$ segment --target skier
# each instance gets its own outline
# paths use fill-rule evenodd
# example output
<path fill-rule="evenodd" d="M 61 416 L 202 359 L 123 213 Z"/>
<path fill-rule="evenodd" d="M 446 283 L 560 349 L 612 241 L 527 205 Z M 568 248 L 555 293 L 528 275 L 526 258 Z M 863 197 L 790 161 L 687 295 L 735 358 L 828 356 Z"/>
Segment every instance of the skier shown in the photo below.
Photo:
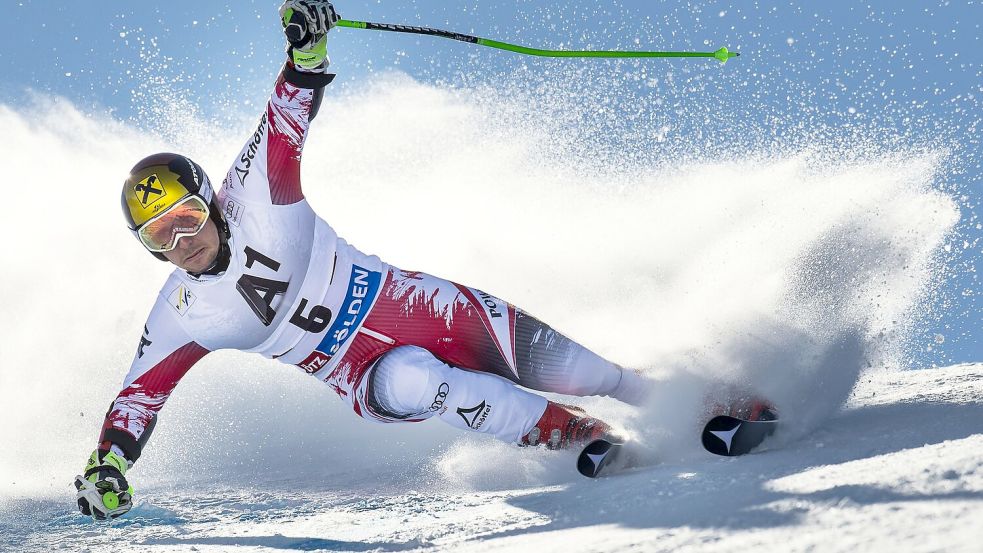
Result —
<path fill-rule="evenodd" d="M 79 510 L 97 519 L 115 518 L 131 508 L 133 491 L 124 475 L 139 457 L 155 426 L 157 415 L 177 383 L 197 361 L 211 351 L 229 348 L 252 352 L 296 366 L 327 384 L 362 417 L 378 422 L 416 422 L 435 417 L 457 428 L 488 434 L 507 442 L 561 449 L 602 437 L 620 439 L 610 426 L 579 409 L 553 402 L 519 387 L 579 396 L 606 395 L 630 404 L 642 404 L 648 392 L 648 380 L 602 358 L 518 308 L 485 292 L 422 273 L 398 269 L 349 245 L 307 204 L 300 185 L 300 159 L 309 124 L 318 111 L 324 88 L 335 76 L 327 72 L 326 35 L 340 17 L 326 0 L 287 0 L 279 10 L 288 42 L 288 57 L 254 133 L 250 136 L 216 194 L 203 168 L 184 156 L 167 153 L 154 154 L 135 164 L 124 184 L 120 203 L 130 229 L 150 253 L 177 266 L 158 294 L 122 388 L 108 409 L 97 445 L 76 485 Z"/>

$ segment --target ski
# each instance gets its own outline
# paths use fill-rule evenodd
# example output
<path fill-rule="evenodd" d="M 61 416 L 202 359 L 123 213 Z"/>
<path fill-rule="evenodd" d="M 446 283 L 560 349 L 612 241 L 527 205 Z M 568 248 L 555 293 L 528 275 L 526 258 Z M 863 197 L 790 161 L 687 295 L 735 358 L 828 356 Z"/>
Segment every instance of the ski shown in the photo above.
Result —
<path fill-rule="evenodd" d="M 591 442 L 584 447 L 578 456 L 577 465 L 578 472 L 588 478 L 594 478 L 607 475 L 632 466 L 632 457 L 625 444 L 603 439 L 598 439 Z"/>
<path fill-rule="evenodd" d="M 750 421 L 726 415 L 721 415 L 713 418 L 705 426 L 702 433 L 702 444 L 707 451 L 714 454 L 724 456 L 735 456 L 747 454 L 758 446 L 769 436 L 774 432 L 778 424 L 778 419 Z"/>

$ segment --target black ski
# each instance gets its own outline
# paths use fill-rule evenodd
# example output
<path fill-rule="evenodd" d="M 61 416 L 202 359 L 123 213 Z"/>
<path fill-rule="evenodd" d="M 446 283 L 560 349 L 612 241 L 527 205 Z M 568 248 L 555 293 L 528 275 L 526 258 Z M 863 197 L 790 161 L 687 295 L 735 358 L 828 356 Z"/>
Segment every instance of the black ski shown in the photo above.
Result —
<path fill-rule="evenodd" d="M 626 444 L 602 439 L 598 439 L 591 442 L 584 447 L 578 457 L 577 468 L 582 475 L 591 478 L 607 475 L 632 466 L 632 454 L 626 449 Z"/>
<path fill-rule="evenodd" d="M 769 436 L 774 432 L 778 424 L 778 419 L 750 421 L 725 415 L 713 417 L 705 426 L 702 433 L 702 443 L 705 449 L 711 453 L 723 456 L 735 456 L 747 454 L 758 446 Z"/>

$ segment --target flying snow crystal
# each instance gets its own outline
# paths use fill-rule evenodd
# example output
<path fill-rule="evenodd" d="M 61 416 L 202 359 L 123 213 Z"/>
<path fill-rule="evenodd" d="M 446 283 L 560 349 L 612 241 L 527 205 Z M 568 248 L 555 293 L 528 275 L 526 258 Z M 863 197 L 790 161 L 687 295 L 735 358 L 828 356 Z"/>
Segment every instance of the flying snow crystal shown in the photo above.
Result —
<path fill-rule="evenodd" d="M 786 28 L 743 28 L 756 23 L 747 19 L 734 31 L 773 55 L 783 41 L 812 53 L 775 66 L 647 66 L 634 89 L 622 71 L 579 71 L 551 62 L 523 60 L 487 85 L 470 70 L 451 88 L 384 71 L 331 91 L 313 128 L 303 164 L 307 198 L 348 241 L 401 267 L 426 271 L 480 287 L 523 306 L 604 355 L 660 379 L 658 402 L 640 414 L 602 399 L 584 401 L 591 410 L 660 446 L 665 464 L 636 477 L 589 488 L 572 485 L 569 458 L 456 434 L 439 424 L 376 426 L 356 418 L 324 386 L 295 370 L 231 351 L 211 354 L 182 381 L 134 475 L 142 501 L 136 524 L 117 528 L 165 546 L 233 539 L 224 534 L 260 520 L 244 543 L 281 548 L 312 543 L 300 535 L 386 547 L 440 531 L 416 525 L 419 513 L 449 514 L 448 504 L 495 512 L 488 533 L 547 524 L 562 509 L 564 522 L 583 527 L 605 524 L 655 533 L 652 520 L 701 536 L 743 531 L 713 518 L 723 492 L 756 532 L 763 509 L 786 509 L 771 519 L 794 530 L 809 524 L 809 517 L 785 517 L 804 508 L 840 509 L 847 521 L 871 502 L 914 512 L 927 489 L 939 504 L 955 483 L 971 487 L 979 444 L 957 449 L 978 419 L 970 407 L 946 409 L 933 378 L 971 398 L 964 369 L 924 375 L 911 371 L 879 380 L 873 369 L 918 367 L 906 351 L 942 348 L 960 339 L 960 332 L 917 334 L 916 322 L 932 307 L 931 292 L 947 271 L 940 257 L 977 247 L 950 234 L 960 213 L 947 183 L 961 143 L 948 135 L 918 142 L 918 130 L 972 126 L 931 112 L 908 91 L 881 84 L 903 66 L 875 69 L 854 52 L 878 46 L 853 40 L 827 51 L 812 41 L 834 37 Z M 0 286 L 18 290 L 5 307 L 25 316 L 0 323 L 4 352 L 0 379 L 26 383 L 23 387 L 0 386 L 6 416 L 0 438 L 33 454 L 0 458 L 3 539 L 10 519 L 68 542 L 79 537 L 65 476 L 77 474 L 98 430 L 101 406 L 115 393 L 166 267 L 152 262 L 120 225 L 114 181 L 148 151 L 178 150 L 198 159 L 218 182 L 259 117 L 251 108 L 263 95 L 240 89 L 201 103 L 174 83 L 196 81 L 163 64 L 148 43 L 139 63 L 121 71 L 138 107 L 140 125 L 82 112 L 63 100 L 45 97 L 35 106 L 0 105 L 9 180 L 31 183 L 45 167 L 46 208 L 65 215 L 59 226 L 36 226 L 28 213 L 13 212 L 1 221 L 9 237 L 25 227 L 37 230 L 34 242 L 10 240 L 4 254 L 22 261 L 0 272 Z M 762 455 L 742 474 L 741 463 L 711 464 L 691 444 L 694 414 L 707 391 L 728 386 L 749 386 L 777 402 L 789 424 L 781 456 Z M 807 77 L 820 61 L 877 78 L 844 94 L 832 108 L 809 93 L 826 91 Z M 379 537 L 351 524 L 295 526 L 299 504 L 325 518 L 363 512 L 394 517 L 391 535 Z M 175 495 L 174 481 L 215 490 L 205 536 L 157 536 L 202 523 L 186 510 L 200 498 Z M 854 446 L 856 427 L 896 429 L 896 416 L 908 423 L 900 441 L 859 460 Z M 845 415 L 820 430 L 824 447 L 792 437 L 820 425 L 847 398 L 869 400 L 869 411 Z M 85 330 L 58 335 L 59 350 L 76 352 L 69 361 L 31 354 L 51 347 L 43 334 L 53 312 L 64 327 Z M 83 227 L 99 238 L 99 248 L 64 248 L 63 228 Z M 427 486 L 426 493 L 373 494 L 393 481 Z M 270 466 L 289 466 L 291 488 L 306 492 L 284 496 Z M 311 489 L 343 482 L 346 500 L 333 503 Z M 72 275 L 38 272 L 55 250 Z M 938 414 L 947 418 L 945 442 L 920 424 Z M 905 122 L 903 132 L 866 125 L 878 116 Z M 782 82 L 782 101 L 771 104 L 760 83 Z M 542 488 L 557 482 L 592 500 L 589 509 L 562 490 Z M 13 187 L 9 202 L 36 202 L 31 189 Z M 844 110 L 855 116 L 846 131 L 826 122 Z M 625 495 L 646 503 L 635 514 L 618 511 Z M 954 289 L 959 298 L 979 295 L 971 281 Z M 901 465 L 917 467 L 920 489 L 913 488 Z M 898 98 L 883 110 L 862 94 Z M 888 385 L 901 377 L 913 385 L 903 396 Z M 468 488 L 507 490 L 497 495 L 459 494 Z M 904 58 L 894 42 L 879 56 Z M 954 452 L 968 460 L 941 469 Z M 106 268 L 126 267 L 127 279 L 116 278 Z M 969 117 L 978 100 L 970 98 L 961 117 Z M 208 116 L 213 99 L 223 119 Z M 750 504 L 733 499 L 751 490 Z M 924 113 L 940 123 L 926 128 Z"/>

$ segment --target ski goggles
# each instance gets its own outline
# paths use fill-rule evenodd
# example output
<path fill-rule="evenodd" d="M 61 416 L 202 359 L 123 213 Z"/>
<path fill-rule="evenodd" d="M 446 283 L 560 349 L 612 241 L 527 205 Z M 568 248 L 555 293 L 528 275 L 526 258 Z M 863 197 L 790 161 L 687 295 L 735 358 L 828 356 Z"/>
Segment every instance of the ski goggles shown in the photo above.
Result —
<path fill-rule="evenodd" d="M 209 208 L 203 199 L 195 195 L 189 195 L 162 213 L 152 218 L 137 231 L 138 236 L 143 244 L 149 251 L 159 253 L 173 250 L 181 238 L 198 234 L 205 226 L 209 217 Z"/>

